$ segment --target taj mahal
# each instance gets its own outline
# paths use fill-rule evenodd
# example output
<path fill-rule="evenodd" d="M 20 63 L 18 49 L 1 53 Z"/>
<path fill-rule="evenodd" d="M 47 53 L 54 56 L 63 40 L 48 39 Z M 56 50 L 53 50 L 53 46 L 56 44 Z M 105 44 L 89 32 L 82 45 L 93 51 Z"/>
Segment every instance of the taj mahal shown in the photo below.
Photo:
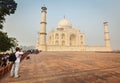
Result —
<path fill-rule="evenodd" d="M 78 28 L 73 28 L 72 23 L 64 17 L 58 24 L 56 29 L 54 30 L 52 30 L 48 33 L 46 33 L 46 27 L 47 23 L 46 19 L 47 9 L 44 5 L 41 9 L 42 9 L 41 14 L 41 20 L 40 24 L 41 24 L 39 36 L 39 41 L 36 46 L 37 49 L 43 51 L 112 51 L 111 45 L 110 44 L 110 40 L 108 28 L 108 22 L 105 22 L 103 23 L 104 27 L 104 37 L 105 45 L 97 46 L 92 46 L 86 45 L 85 36 L 85 34 L 81 32 L 80 31 Z"/>

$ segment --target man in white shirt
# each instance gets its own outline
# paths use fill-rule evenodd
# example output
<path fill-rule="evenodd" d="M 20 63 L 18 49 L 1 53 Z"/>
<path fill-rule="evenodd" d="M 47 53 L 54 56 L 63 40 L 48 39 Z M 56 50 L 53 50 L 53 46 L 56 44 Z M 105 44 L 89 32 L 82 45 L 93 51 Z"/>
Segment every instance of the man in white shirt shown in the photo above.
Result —
<path fill-rule="evenodd" d="M 23 53 L 20 48 L 17 47 L 16 50 L 16 54 L 15 52 L 16 59 L 12 66 L 10 74 L 11 77 L 15 76 L 13 77 L 17 78 L 19 77 L 19 68 L 20 60 L 21 56 Z"/>

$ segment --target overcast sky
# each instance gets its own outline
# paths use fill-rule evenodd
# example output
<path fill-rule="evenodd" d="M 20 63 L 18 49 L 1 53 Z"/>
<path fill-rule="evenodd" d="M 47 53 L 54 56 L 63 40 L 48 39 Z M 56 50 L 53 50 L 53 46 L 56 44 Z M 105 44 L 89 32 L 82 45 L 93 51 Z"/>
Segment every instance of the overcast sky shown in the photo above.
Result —
<path fill-rule="evenodd" d="M 36 33 L 40 32 L 40 28 L 41 10 L 42 4 L 45 4 L 47 8 L 47 32 L 48 32 L 53 29 L 56 29 L 57 25 L 60 20 L 64 18 L 64 14 L 68 20 L 69 19 L 72 23 L 72 26 L 75 28 L 79 28 L 82 33 L 85 33 L 86 39 L 85 37 L 86 43 L 87 45 L 92 46 L 102 46 L 105 44 L 104 39 L 104 35 L 103 22 L 105 21 L 109 22 L 109 28 L 111 43 L 112 48 L 115 50 L 120 50 L 120 0 L 16 0 L 16 1 L 18 4 L 15 14 L 11 15 L 6 17 L 6 21 L 4 24 L 4 31 L 6 31 L 10 37 L 14 37 L 17 38 L 19 45 L 23 45 L 28 46 L 34 45 L 35 47 L 36 43 L 38 34 Z"/>

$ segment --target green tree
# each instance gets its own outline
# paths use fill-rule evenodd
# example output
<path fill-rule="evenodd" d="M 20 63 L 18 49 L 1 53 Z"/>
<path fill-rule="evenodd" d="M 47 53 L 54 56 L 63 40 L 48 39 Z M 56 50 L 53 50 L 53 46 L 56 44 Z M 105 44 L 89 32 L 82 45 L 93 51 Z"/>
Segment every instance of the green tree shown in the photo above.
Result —
<path fill-rule="evenodd" d="M 14 14 L 17 7 L 17 3 L 13 0 L 0 0 L 0 29 L 4 28 L 3 27 L 3 24 L 5 20 L 5 16 L 7 15 Z"/>
<path fill-rule="evenodd" d="M 5 16 L 12 14 L 14 14 L 17 7 L 17 3 L 13 0 L 0 0 L 0 29 L 4 29 L 3 28 L 3 24 L 5 21 Z M 0 51 L 4 52 L 5 51 L 10 50 L 10 48 L 18 46 L 17 45 L 17 40 L 14 38 L 9 38 L 7 34 L 8 33 L 3 32 L 0 30 Z"/>
<path fill-rule="evenodd" d="M 0 31 L 0 50 L 1 52 L 5 52 L 5 51 L 10 50 L 10 48 L 18 46 L 17 45 L 17 40 L 14 38 L 9 38 L 7 34 L 8 33 L 4 33 Z"/>

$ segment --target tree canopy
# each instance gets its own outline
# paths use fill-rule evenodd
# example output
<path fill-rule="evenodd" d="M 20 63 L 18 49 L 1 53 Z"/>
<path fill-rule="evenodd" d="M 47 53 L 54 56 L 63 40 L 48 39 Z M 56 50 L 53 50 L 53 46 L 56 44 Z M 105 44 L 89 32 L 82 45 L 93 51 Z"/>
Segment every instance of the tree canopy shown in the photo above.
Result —
<path fill-rule="evenodd" d="M 12 14 L 14 14 L 17 7 L 17 3 L 13 0 L 0 0 L 0 52 L 4 52 L 8 50 L 13 47 L 16 47 L 17 46 L 17 42 L 16 38 L 12 38 L 8 37 L 7 33 L 6 32 L 2 32 L 3 26 L 4 21 L 5 23 L 5 16 Z"/>
<path fill-rule="evenodd" d="M 9 38 L 7 34 L 8 33 L 1 32 L 0 30 L 0 51 L 2 51 L 3 52 L 8 50 L 12 47 L 16 47 L 17 45 L 17 40 L 14 38 Z"/>
<path fill-rule="evenodd" d="M 13 0 L 0 0 L 0 29 L 4 28 L 3 27 L 3 24 L 5 20 L 5 16 L 7 15 L 14 14 L 17 7 L 17 3 Z"/>

